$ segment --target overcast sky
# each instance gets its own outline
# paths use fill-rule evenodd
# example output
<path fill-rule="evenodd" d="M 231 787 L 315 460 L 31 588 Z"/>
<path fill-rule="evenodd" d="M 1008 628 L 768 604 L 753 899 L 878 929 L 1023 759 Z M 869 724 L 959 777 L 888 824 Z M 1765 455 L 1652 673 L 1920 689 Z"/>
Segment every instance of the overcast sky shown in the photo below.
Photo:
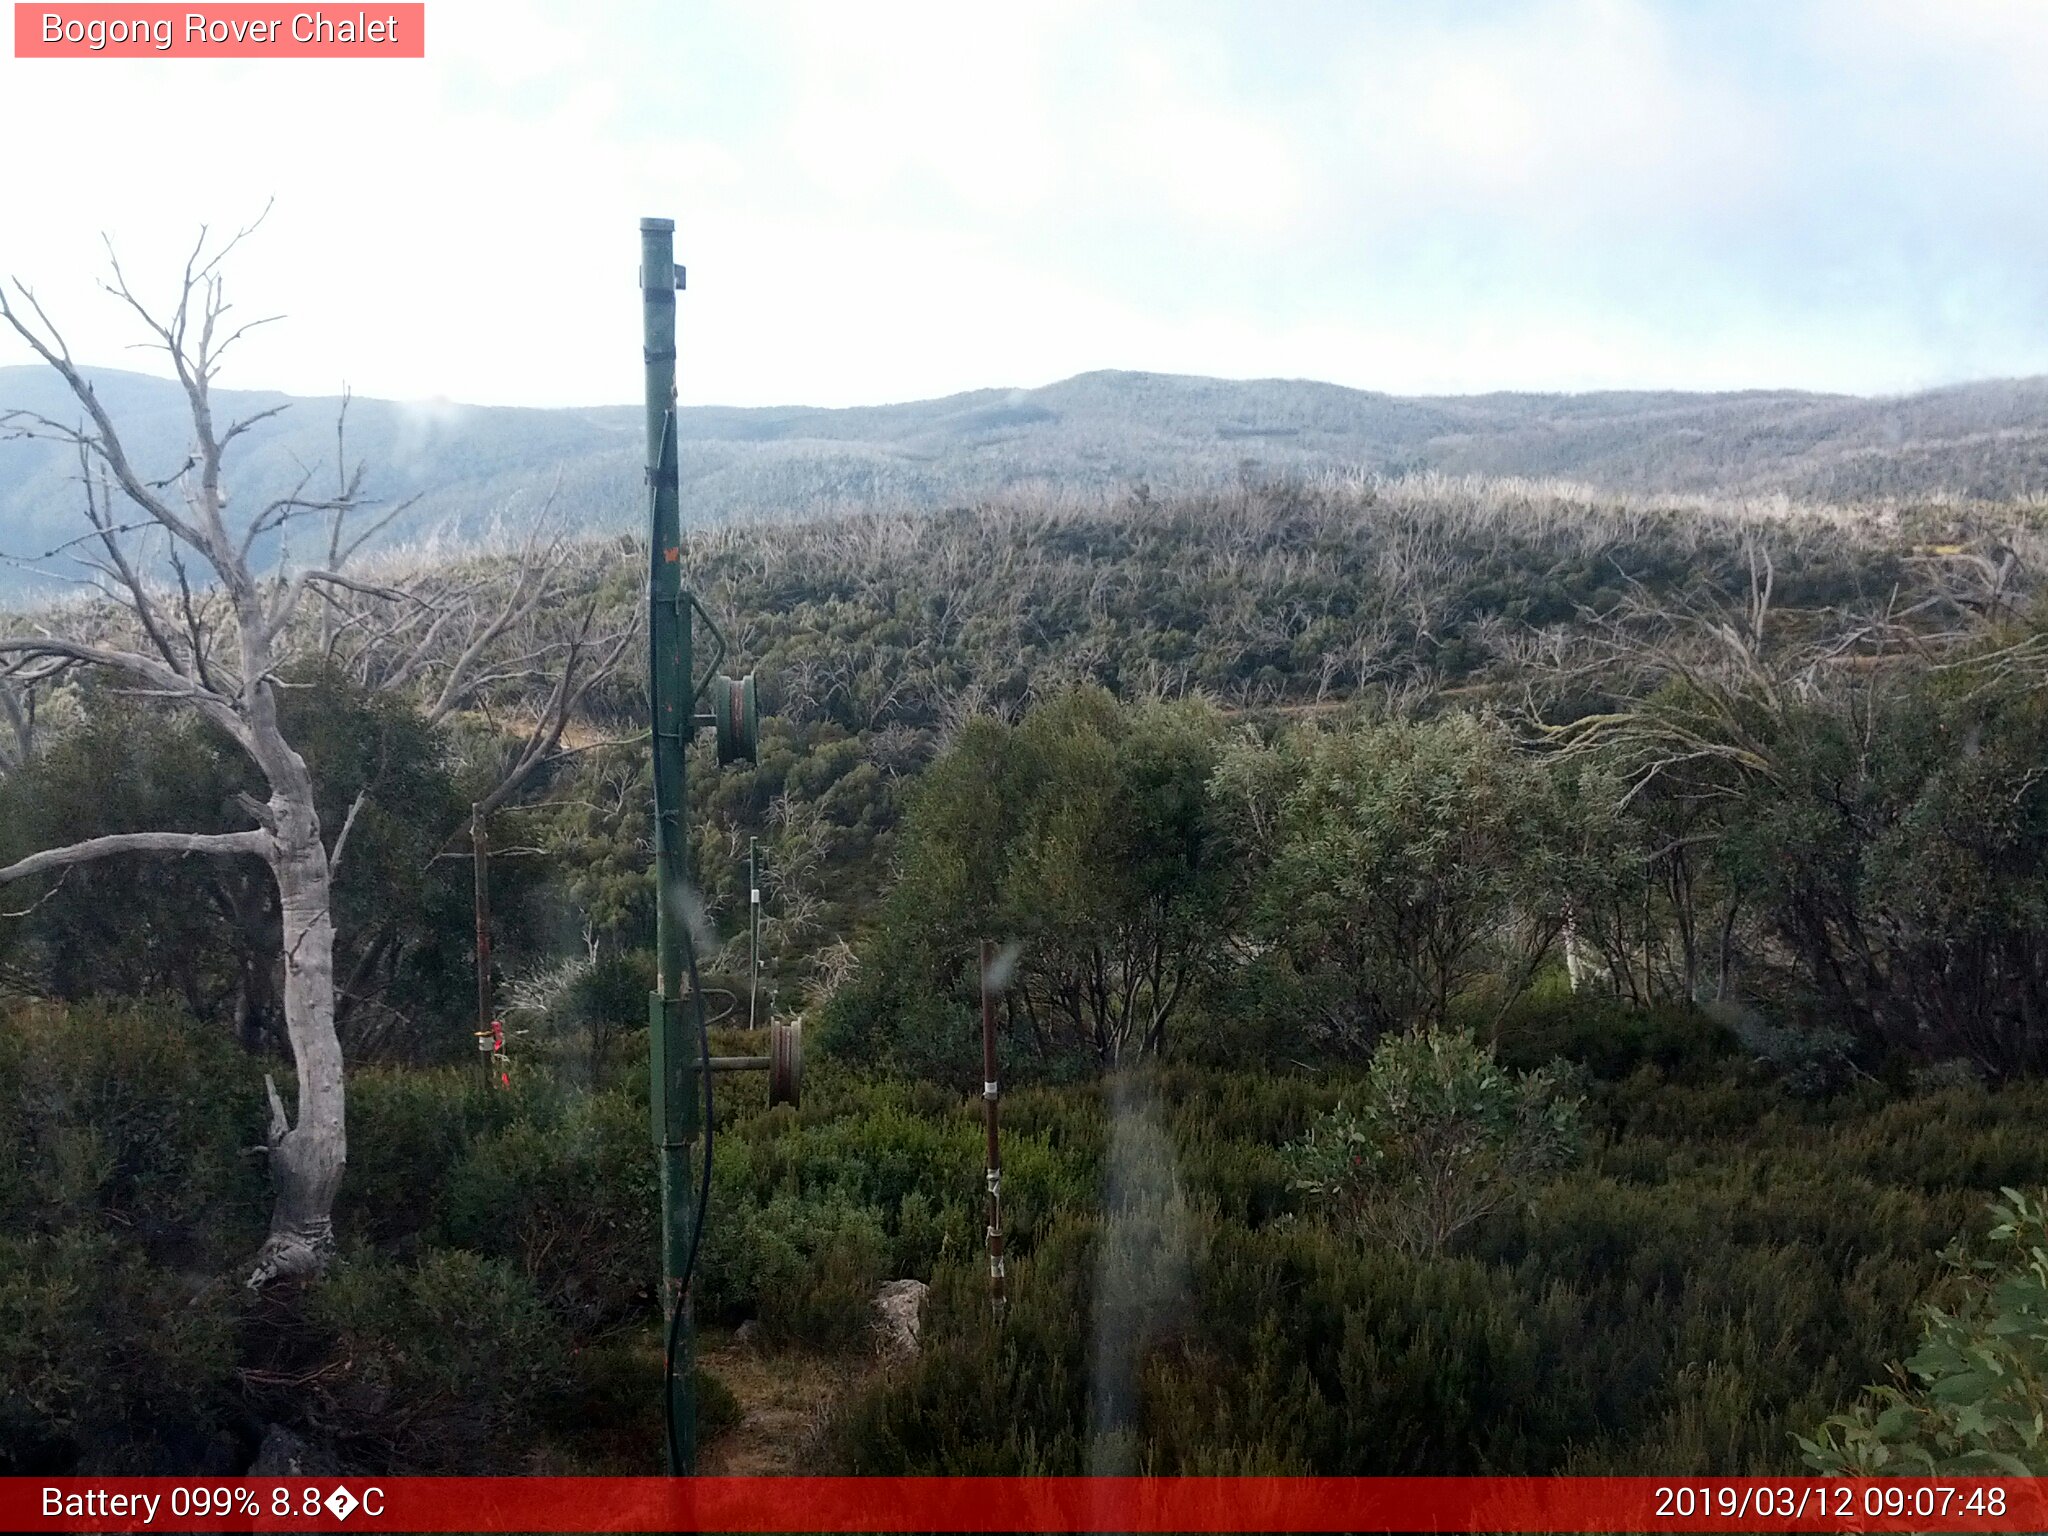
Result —
<path fill-rule="evenodd" d="M 276 195 L 276 210 L 231 269 L 244 316 L 281 309 L 287 321 L 250 340 L 227 384 L 531 405 L 631 401 L 638 393 L 637 217 L 671 215 L 691 278 L 682 313 L 683 391 L 688 402 L 854 404 L 1051 381 L 1093 367 L 1319 379 L 1396 392 L 1787 385 L 1871 393 L 2048 369 L 2048 2 L 1526 0 L 957 4 L 429 0 L 429 57 L 422 62 L 0 61 L 0 269 L 31 281 L 87 359 L 148 366 L 90 280 L 105 230 L 139 282 L 162 290 L 200 222 L 233 227 Z M 27 357 L 8 336 L 0 364 Z"/>

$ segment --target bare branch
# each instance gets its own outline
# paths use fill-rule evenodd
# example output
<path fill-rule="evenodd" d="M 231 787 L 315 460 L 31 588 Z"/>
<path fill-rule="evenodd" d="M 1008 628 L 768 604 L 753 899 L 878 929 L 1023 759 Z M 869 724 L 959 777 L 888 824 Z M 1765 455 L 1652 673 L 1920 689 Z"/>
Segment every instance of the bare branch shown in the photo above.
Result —
<path fill-rule="evenodd" d="M 16 919 L 28 917 L 53 898 L 62 890 L 75 866 L 67 866 L 43 893 L 21 909 L 0 911 L 0 919 Z"/>
<path fill-rule="evenodd" d="M 206 633 L 198 613 L 184 561 L 173 551 L 171 562 L 178 580 L 181 608 L 185 623 L 193 670 L 202 686 L 218 691 L 208 663 L 208 649 Z"/>
<path fill-rule="evenodd" d="M 272 843 L 268 834 L 259 830 L 220 834 L 149 832 L 113 834 L 33 854 L 0 869 L 0 885 L 50 870 L 128 853 L 151 853 L 266 856 Z"/>
<path fill-rule="evenodd" d="M 344 851 L 357 818 L 369 795 L 369 786 L 365 785 L 355 796 L 345 817 L 330 854 L 328 863 L 330 876 L 339 872 Z"/>
<path fill-rule="evenodd" d="M 223 451 L 238 437 L 263 421 L 277 416 L 290 409 L 290 403 L 286 402 L 240 419 L 231 424 L 221 437 L 220 444 Z"/>
<path fill-rule="evenodd" d="M 522 552 L 513 581 L 496 613 L 473 633 L 469 643 L 450 666 L 439 694 L 426 711 L 427 721 L 433 725 L 448 717 L 475 689 L 474 669 L 491 644 L 512 627 L 530 617 L 552 590 L 551 578 L 560 558 L 558 542 L 537 551 L 532 543 Z"/>
<path fill-rule="evenodd" d="M 369 541 L 417 503 L 421 497 L 415 495 L 395 504 L 347 542 L 329 563 L 332 569 L 340 569 Z M 354 506 L 364 505 L 358 501 Z"/>
<path fill-rule="evenodd" d="M 267 832 L 275 833 L 278 829 L 278 821 L 270 807 L 245 791 L 237 791 L 229 797 L 228 803 L 241 811 Z"/>
<path fill-rule="evenodd" d="M 134 676 L 168 696 L 188 700 L 241 741 L 247 734 L 230 701 L 223 695 L 149 657 L 139 653 L 48 636 L 33 637 L 0 637 L 0 657 L 15 656 L 25 659 L 55 659 L 71 663 L 102 666 Z"/>
<path fill-rule="evenodd" d="M 86 514 L 113 564 L 113 574 L 127 590 L 128 600 L 148 638 L 171 669 L 184 676 L 186 670 L 170 643 L 150 594 L 128 559 L 110 509 L 103 509 L 94 494 L 92 467 L 86 446 L 80 442 L 78 449 L 81 480 L 86 494 Z"/>
<path fill-rule="evenodd" d="M 264 1078 L 266 1094 L 271 1114 L 267 1132 L 268 1146 L 265 1151 L 274 1151 L 289 1133 L 290 1125 L 273 1076 L 267 1072 Z"/>
<path fill-rule="evenodd" d="M 61 377 L 94 422 L 98 435 L 83 437 L 85 444 L 108 465 L 130 500 L 172 533 L 203 552 L 207 546 L 199 530 L 176 513 L 136 472 L 111 419 L 98 400 L 95 391 L 71 359 L 61 335 L 43 312 L 31 290 L 17 280 L 14 286 L 30 306 L 48 338 L 10 305 L 4 286 L 0 286 L 0 317 Z"/>

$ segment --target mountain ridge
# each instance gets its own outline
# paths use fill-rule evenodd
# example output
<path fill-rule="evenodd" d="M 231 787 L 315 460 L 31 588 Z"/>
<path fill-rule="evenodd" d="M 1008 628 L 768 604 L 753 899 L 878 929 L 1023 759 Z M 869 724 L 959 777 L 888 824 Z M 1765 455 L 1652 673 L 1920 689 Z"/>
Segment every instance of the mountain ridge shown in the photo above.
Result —
<path fill-rule="evenodd" d="M 1952 495 L 2002 500 L 2048 492 L 2048 378 L 1989 380 L 1885 397 L 1769 389 L 1404 396 L 1303 379 L 1239 379 L 1098 369 L 1033 388 L 983 388 L 925 400 L 858 406 L 686 406 L 678 416 L 685 506 L 699 520 L 957 505 L 1048 484 L 1075 493 L 1196 490 L 1251 474 L 1276 477 L 1337 469 L 1563 478 L 1626 494 L 1770 493 L 1829 502 Z M 534 408 L 355 398 L 348 411 L 350 457 L 369 462 L 368 490 L 387 501 L 419 498 L 391 538 L 460 538 L 532 515 L 549 496 L 571 524 L 596 531 L 637 525 L 642 501 L 640 405 Z M 284 403 L 292 407 L 237 443 L 230 486 L 246 498 L 282 495 L 310 465 L 318 483 L 333 472 L 336 398 L 217 389 L 223 420 Z M 17 561 L 74 536 L 78 529 L 75 455 L 52 443 L 0 441 L 0 550 Z M 176 383 L 112 369 L 89 372 L 150 479 L 175 472 L 190 434 Z M 77 411 L 48 369 L 0 367 L 0 410 L 24 408 L 67 420 Z M 36 581 L 16 566 L 10 588 Z"/>

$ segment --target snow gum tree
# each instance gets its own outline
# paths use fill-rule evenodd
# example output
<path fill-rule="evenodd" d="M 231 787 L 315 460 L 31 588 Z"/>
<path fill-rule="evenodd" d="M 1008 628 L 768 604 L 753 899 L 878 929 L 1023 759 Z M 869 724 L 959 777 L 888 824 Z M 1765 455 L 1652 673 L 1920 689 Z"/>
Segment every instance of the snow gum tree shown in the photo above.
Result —
<path fill-rule="evenodd" d="M 167 477 L 150 478 L 34 292 L 18 281 L 0 292 L 0 319 L 63 380 L 81 413 L 73 424 L 29 411 L 0 412 L 0 434 L 65 443 L 77 452 L 86 528 L 68 550 L 104 601 L 67 608 L 34 632 L 0 636 L 0 675 L 11 702 L 73 668 L 112 673 L 127 691 L 200 714 L 259 769 L 268 798 L 237 797 L 249 827 L 229 832 L 128 831 L 43 850 L 0 869 L 0 883 L 20 881 L 87 861 L 140 854 L 261 860 L 278 896 L 282 1014 L 297 1078 L 294 1115 L 267 1074 L 272 1221 L 248 1283 L 320 1272 L 333 1248 L 331 1212 L 348 1157 L 343 1062 L 337 1031 L 333 885 L 366 788 L 335 830 L 322 827 L 308 764 L 280 724 L 280 693 L 294 665 L 343 657 L 369 686 L 404 690 L 436 721 L 508 676 L 493 647 L 536 615 L 561 608 L 562 545 L 535 537 L 494 580 L 465 581 L 427 572 L 371 581 L 348 572 L 350 559 L 405 508 L 374 508 L 362 494 L 363 466 L 349 467 L 339 426 L 333 489 L 315 492 L 310 470 L 291 491 L 245 509 L 231 497 L 223 463 L 236 443 L 282 405 L 228 421 L 216 415 L 212 387 L 224 354 L 261 321 L 231 325 L 220 266 L 250 230 L 217 242 L 202 231 L 168 310 L 137 298 L 112 251 L 106 291 L 132 311 L 182 387 L 192 427 L 187 463 Z M 535 649 L 522 631 L 520 678 L 553 677 L 487 806 L 500 804 L 560 750 L 563 730 L 582 697 L 624 654 L 630 634 L 593 635 L 591 615 Z M 294 567 L 283 530 L 310 523 L 321 559 Z"/>

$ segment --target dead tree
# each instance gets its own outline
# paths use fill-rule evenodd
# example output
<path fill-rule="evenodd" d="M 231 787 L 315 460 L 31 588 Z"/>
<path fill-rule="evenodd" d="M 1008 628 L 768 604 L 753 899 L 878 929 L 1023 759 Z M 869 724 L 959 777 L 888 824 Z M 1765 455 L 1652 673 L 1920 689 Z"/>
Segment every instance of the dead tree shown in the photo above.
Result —
<path fill-rule="evenodd" d="M 251 826 L 238 832 L 124 832 L 43 851 L 0 869 L 0 884 L 115 855 L 162 854 L 262 860 L 279 900 L 283 1022 L 298 1081 L 294 1121 L 267 1073 L 272 1222 L 248 1283 L 320 1272 L 332 1250 L 331 1210 L 347 1158 L 343 1061 L 337 1035 L 332 888 L 362 797 L 329 841 L 316 812 L 313 775 L 280 724 L 280 693 L 290 666 L 317 658 L 338 632 L 365 638 L 369 685 L 411 689 L 439 715 L 458 707 L 494 674 L 499 643 L 556 592 L 562 545 L 538 540 L 518 556 L 494 603 L 479 584 L 431 582 L 414 574 L 370 581 L 349 571 L 349 559 L 404 509 L 396 506 L 366 517 L 362 467 L 339 457 L 332 491 L 313 491 L 310 470 L 291 491 L 246 512 L 232 501 L 222 466 L 228 449 L 281 405 L 224 423 L 215 413 L 212 385 L 227 350 L 263 320 L 231 326 L 220 268 L 253 226 L 217 243 L 202 229 L 168 311 L 137 298 L 110 247 L 106 291 L 129 308 L 174 372 L 189 411 L 193 436 L 186 466 L 165 480 L 149 480 L 57 328 L 26 285 L 0 291 L 0 317 L 66 383 L 83 415 L 74 425 L 29 412 L 0 412 L 0 434 L 66 442 L 81 455 L 88 529 L 73 555 L 107 603 L 72 613 L 63 625 L 0 638 L 0 679 L 25 687 L 80 667 L 116 675 L 131 692 L 194 711 L 239 746 L 263 777 L 269 798 L 238 797 Z M 594 636 L 588 623 L 570 644 L 521 661 L 528 673 L 550 661 L 562 671 L 499 799 L 558 748 L 564 724 L 591 684 L 620 660 L 629 636 Z M 284 554 L 260 570 L 254 554 L 266 537 L 313 519 L 323 527 L 326 563 L 294 569 Z M 147 556 L 165 550 L 174 585 Z"/>

